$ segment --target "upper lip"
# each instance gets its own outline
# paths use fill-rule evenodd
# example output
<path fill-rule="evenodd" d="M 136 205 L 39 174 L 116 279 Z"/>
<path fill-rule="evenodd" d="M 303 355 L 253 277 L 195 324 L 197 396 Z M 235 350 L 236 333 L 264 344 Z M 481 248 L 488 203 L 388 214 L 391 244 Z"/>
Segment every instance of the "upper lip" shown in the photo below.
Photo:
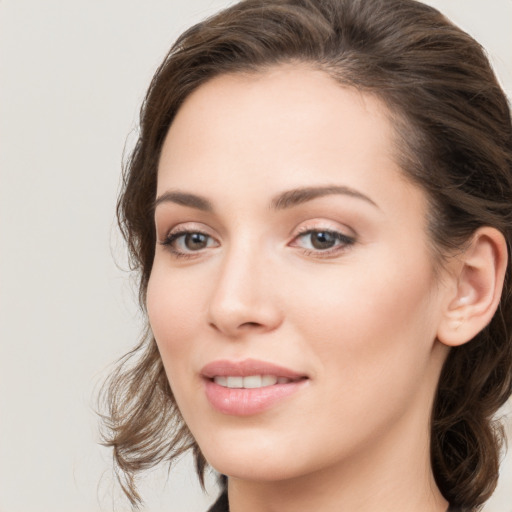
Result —
<path fill-rule="evenodd" d="M 217 360 L 207 364 L 200 370 L 203 377 L 211 379 L 217 376 L 243 376 L 243 377 L 255 375 L 272 375 L 278 377 L 284 377 L 292 380 L 296 380 L 307 377 L 305 375 L 284 367 L 268 362 L 252 359 L 246 359 L 241 361 L 221 360 Z"/>

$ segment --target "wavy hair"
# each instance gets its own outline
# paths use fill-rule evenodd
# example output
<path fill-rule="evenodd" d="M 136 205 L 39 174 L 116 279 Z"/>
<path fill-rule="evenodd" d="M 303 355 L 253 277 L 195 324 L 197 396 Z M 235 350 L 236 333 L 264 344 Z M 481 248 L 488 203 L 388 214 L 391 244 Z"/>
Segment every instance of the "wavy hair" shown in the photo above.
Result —
<path fill-rule="evenodd" d="M 397 134 L 400 164 L 404 172 L 425 191 L 429 200 L 429 233 L 440 260 L 453 249 L 463 246 L 479 226 L 493 226 L 506 237 L 510 260 L 512 235 L 512 131 L 509 104 L 480 45 L 433 8 L 412 0 L 245 0 L 190 28 L 178 39 L 154 75 L 140 113 L 140 137 L 124 170 L 122 189 L 117 206 L 118 224 L 127 242 L 133 270 L 139 274 L 139 301 L 144 313 L 147 286 L 152 267 L 156 240 L 152 206 L 156 195 L 157 166 L 164 138 L 181 104 L 196 89 L 215 76 L 228 73 L 254 73 L 285 62 L 306 62 L 330 75 L 341 84 L 376 96 L 387 105 Z M 512 280 L 509 260 L 500 306 L 491 323 L 470 342 L 451 350 L 442 370 L 431 418 L 431 462 L 438 487 L 452 506 L 476 511 L 492 493 L 497 483 L 502 427 L 492 418 L 512 393 Z M 141 502 L 134 480 L 137 473 L 163 461 L 169 462 L 188 449 L 193 449 L 198 473 L 202 482 L 206 462 L 180 415 L 166 377 L 156 344 L 149 327 L 139 345 L 123 359 L 104 386 L 103 398 L 109 410 L 104 417 L 104 442 L 113 448 L 118 477 L 133 506 Z"/>

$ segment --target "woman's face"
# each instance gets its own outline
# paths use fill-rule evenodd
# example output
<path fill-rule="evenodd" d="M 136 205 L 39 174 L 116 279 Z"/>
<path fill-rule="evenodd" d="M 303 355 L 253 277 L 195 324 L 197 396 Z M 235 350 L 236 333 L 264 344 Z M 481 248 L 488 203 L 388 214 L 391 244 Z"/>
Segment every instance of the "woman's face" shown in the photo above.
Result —
<path fill-rule="evenodd" d="M 444 286 L 435 276 L 427 232 L 425 194 L 404 177 L 395 161 L 394 135 L 383 105 L 375 98 L 341 86 L 320 71 L 292 64 L 253 75 L 221 76 L 203 85 L 186 100 L 167 134 L 159 165 L 155 217 L 158 242 L 147 295 L 149 318 L 176 401 L 189 428 L 208 461 L 222 473 L 243 479 L 268 480 L 294 478 L 327 468 L 343 468 L 389 449 L 427 450 L 429 413 L 445 350 L 435 339 L 446 297 Z"/>

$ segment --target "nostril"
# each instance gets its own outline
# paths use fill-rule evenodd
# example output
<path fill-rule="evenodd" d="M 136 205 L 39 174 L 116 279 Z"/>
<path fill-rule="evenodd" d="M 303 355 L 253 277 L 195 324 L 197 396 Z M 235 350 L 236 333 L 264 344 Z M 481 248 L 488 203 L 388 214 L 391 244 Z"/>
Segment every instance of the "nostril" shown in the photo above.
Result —
<path fill-rule="evenodd" d="M 244 322 L 234 327 L 237 332 L 241 333 L 247 330 L 262 328 L 263 324 L 256 322 Z M 219 332 L 223 332 L 228 333 L 229 327 L 222 328 L 222 326 L 218 325 L 214 322 L 209 322 L 209 327 L 210 327 Z"/>
<path fill-rule="evenodd" d="M 236 336 L 249 333 L 264 332 L 275 329 L 279 326 L 282 319 L 280 312 L 272 301 L 262 301 L 262 303 L 238 300 L 221 300 L 217 297 L 218 300 L 209 302 L 207 314 L 207 320 L 209 327 L 228 336 Z"/>
<path fill-rule="evenodd" d="M 245 326 L 252 327 L 257 327 L 262 325 L 256 322 L 246 322 L 242 324 L 241 327 Z"/>
<path fill-rule="evenodd" d="M 209 323 L 209 327 L 210 327 L 216 330 L 221 330 L 214 324 L 216 323 L 210 322 Z"/>

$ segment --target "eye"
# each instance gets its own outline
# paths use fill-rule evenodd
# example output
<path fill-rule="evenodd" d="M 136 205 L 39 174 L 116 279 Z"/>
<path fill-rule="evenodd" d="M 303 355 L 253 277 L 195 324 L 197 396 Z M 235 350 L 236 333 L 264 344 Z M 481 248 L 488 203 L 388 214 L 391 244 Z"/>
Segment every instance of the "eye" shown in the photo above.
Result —
<path fill-rule="evenodd" d="M 318 254 L 324 256 L 334 254 L 347 249 L 347 248 L 355 243 L 355 239 L 351 236 L 349 236 L 337 231 L 328 229 L 308 229 L 301 233 L 296 237 L 291 245 L 302 247 L 307 254 Z"/>
<path fill-rule="evenodd" d="M 161 244 L 167 247 L 176 257 L 189 257 L 205 249 L 219 246 L 218 242 L 208 234 L 199 231 L 183 230 L 171 232 Z"/>

